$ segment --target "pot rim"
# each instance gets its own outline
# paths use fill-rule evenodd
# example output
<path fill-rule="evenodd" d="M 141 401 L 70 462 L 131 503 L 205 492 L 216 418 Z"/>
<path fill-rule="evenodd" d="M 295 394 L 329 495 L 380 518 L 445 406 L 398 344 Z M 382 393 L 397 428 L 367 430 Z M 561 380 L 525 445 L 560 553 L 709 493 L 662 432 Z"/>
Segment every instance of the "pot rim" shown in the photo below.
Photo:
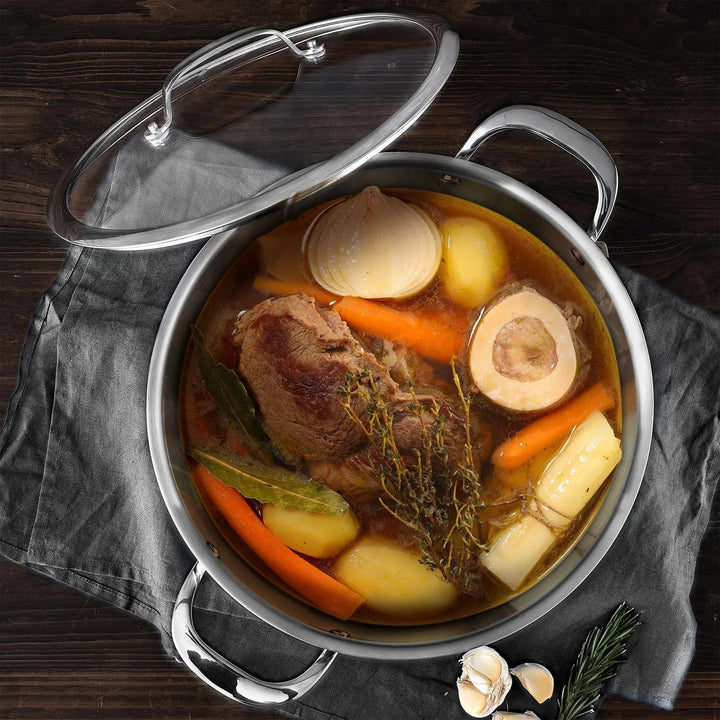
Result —
<path fill-rule="evenodd" d="M 567 236 L 596 274 L 610 297 L 625 334 L 634 341 L 628 343 L 635 384 L 636 416 L 636 442 L 623 487 L 611 516 L 586 554 L 554 588 L 527 607 L 485 628 L 449 638 L 419 642 L 398 643 L 343 637 L 309 625 L 269 605 L 243 585 L 213 553 L 186 510 L 175 481 L 167 450 L 164 428 L 163 377 L 169 357 L 169 340 L 178 321 L 178 314 L 196 288 L 197 282 L 235 231 L 229 231 L 212 237 L 200 251 L 182 277 L 169 303 L 158 330 L 150 364 L 147 395 L 147 427 L 152 462 L 161 493 L 175 526 L 191 552 L 221 587 L 245 608 L 277 629 L 312 645 L 348 655 L 371 659 L 408 660 L 445 656 L 462 652 L 473 644 L 488 644 L 513 634 L 541 618 L 571 594 L 592 572 L 610 548 L 627 520 L 641 485 L 649 453 L 652 432 L 654 400 L 649 354 L 640 322 L 627 292 L 609 261 L 581 227 L 564 212 L 540 194 L 515 179 L 478 164 L 441 155 L 403 152 L 384 152 L 371 161 L 362 170 L 399 166 L 433 171 L 489 186 L 527 205 Z M 546 577 L 561 571 L 564 559 Z M 437 626 L 451 625 L 460 621 L 450 621 Z M 530 592 L 541 584 L 542 580 L 526 592 Z"/>

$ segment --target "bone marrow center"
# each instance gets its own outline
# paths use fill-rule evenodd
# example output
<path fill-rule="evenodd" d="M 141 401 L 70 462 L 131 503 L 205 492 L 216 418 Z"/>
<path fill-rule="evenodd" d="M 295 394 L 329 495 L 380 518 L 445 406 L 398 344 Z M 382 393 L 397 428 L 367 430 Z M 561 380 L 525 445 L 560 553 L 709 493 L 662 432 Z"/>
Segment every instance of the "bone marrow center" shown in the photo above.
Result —
<path fill-rule="evenodd" d="M 497 372 L 506 377 L 521 382 L 528 382 L 540 380 L 550 374 L 557 365 L 557 350 L 555 341 L 540 319 L 526 316 L 512 319 L 501 327 L 494 340 L 492 351 L 492 362 Z"/>

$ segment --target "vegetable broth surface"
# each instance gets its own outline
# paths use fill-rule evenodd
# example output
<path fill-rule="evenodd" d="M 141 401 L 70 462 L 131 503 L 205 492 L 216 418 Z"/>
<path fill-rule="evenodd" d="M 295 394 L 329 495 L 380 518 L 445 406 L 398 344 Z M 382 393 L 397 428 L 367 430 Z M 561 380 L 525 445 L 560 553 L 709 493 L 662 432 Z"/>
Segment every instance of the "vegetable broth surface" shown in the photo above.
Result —
<path fill-rule="evenodd" d="M 564 262 L 536 237 L 497 213 L 462 200 L 431 192 L 401 189 L 383 191 L 420 207 L 438 226 L 455 217 L 471 217 L 488 223 L 502 240 L 507 253 L 508 270 L 498 293 L 518 282 L 537 291 L 562 308 L 569 308 L 582 319 L 576 333 L 587 361 L 578 392 L 598 382 L 611 388 L 617 401 L 614 407 L 604 413 L 616 436 L 620 437 L 620 389 L 615 355 L 606 326 L 586 290 Z M 238 366 L 232 340 L 238 315 L 268 298 L 268 294 L 252 287 L 256 277 L 267 274 L 267 266 L 257 242 L 238 257 L 210 296 L 196 324 L 214 361 L 234 370 Z M 481 568 L 480 590 L 474 594 L 460 593 L 454 605 L 432 615 L 398 618 L 361 606 L 352 619 L 379 624 L 422 624 L 471 615 L 501 603 L 530 587 L 555 566 L 577 541 L 596 513 L 609 478 L 591 501 L 572 521 L 519 587 L 511 589 L 490 572 Z M 527 509 L 527 496 L 538 477 L 567 440 L 566 436 L 542 450 L 516 471 L 499 471 L 485 454 L 479 473 L 482 497 L 487 505 L 478 530 L 479 541 L 489 545 L 514 517 L 518 517 Z M 242 435 L 217 407 L 203 382 L 194 345 L 189 343 L 180 387 L 180 424 L 185 447 L 210 448 L 227 453 L 245 453 Z M 450 318 L 465 325 L 466 342 L 471 339 L 473 330 L 487 305 L 471 309 L 460 306 L 450 298 L 438 276 L 423 290 L 411 298 L 382 300 L 387 307 Z M 480 417 L 484 441 L 490 452 L 542 413 L 516 413 L 495 405 L 477 391 L 471 392 L 473 417 Z M 368 535 L 392 538 L 400 547 L 413 548 L 416 536 L 374 499 L 350 500 L 351 508 L 360 525 L 359 539 Z M 309 210 L 280 227 L 300 253 L 303 235 L 314 220 L 330 203 Z M 222 533 L 241 556 L 250 558 L 254 567 L 263 568 L 244 543 L 221 518 L 202 490 L 200 495 Z M 450 367 L 425 358 L 422 366 L 431 368 L 432 382 L 444 393 L 453 393 L 454 377 Z M 383 341 L 366 333 L 354 333 L 369 350 L 377 350 Z M 465 356 L 457 359 L 457 374 L 465 386 L 470 386 Z M 305 558 L 325 572 L 333 574 L 333 559 Z M 292 593 L 274 573 L 265 569 L 265 575 Z M 251 501 L 251 506 L 260 512 L 259 502 Z M 301 271 L 308 275 L 305 264 Z"/>

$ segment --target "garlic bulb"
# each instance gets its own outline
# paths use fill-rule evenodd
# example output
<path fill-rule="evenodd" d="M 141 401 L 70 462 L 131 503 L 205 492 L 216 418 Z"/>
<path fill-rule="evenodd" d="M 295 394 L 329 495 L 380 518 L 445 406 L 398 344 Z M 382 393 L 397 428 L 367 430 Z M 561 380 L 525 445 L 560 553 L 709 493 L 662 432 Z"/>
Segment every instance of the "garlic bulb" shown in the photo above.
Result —
<path fill-rule="evenodd" d="M 539 703 L 543 703 L 552 696 L 554 688 L 554 678 L 548 669 L 542 665 L 535 663 L 524 663 L 510 670 L 511 674 L 518 678 L 524 689 Z"/>
<path fill-rule="evenodd" d="M 526 711 L 522 713 L 503 711 L 497 711 L 493 713 L 491 720 L 518 720 L 522 719 L 526 720 L 529 718 L 536 720 L 541 720 L 533 711 Z"/>
<path fill-rule="evenodd" d="M 418 293 L 432 281 L 440 266 L 442 250 L 442 238 L 434 222 L 419 208 L 398 198 L 384 194 L 379 188 L 372 186 L 332 206 L 317 217 L 306 232 L 303 244 L 309 268 L 315 281 L 328 291 L 341 296 L 347 295 L 365 298 L 403 298 Z"/>
<path fill-rule="evenodd" d="M 461 658 L 462 668 L 461 675 L 457 682 L 459 700 L 464 710 L 471 716 L 481 718 L 489 716 L 502 703 L 511 687 L 511 680 L 507 663 L 495 650 L 487 646 L 483 646 L 466 652 Z"/>

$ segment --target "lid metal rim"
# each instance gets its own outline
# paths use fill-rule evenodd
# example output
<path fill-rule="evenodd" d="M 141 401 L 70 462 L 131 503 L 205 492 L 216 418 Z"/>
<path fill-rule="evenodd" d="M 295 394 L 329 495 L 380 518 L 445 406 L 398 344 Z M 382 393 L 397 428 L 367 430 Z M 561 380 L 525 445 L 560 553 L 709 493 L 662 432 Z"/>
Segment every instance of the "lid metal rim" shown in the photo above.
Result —
<path fill-rule="evenodd" d="M 199 240 L 229 229 L 263 212 L 298 199 L 326 187 L 359 167 L 403 134 L 422 114 L 432 102 L 454 67 L 459 51 L 459 37 L 437 16 L 420 15 L 412 16 L 388 13 L 367 13 L 321 21 L 284 31 L 290 38 L 311 34 L 315 35 L 380 22 L 401 20 L 416 25 L 431 33 L 438 47 L 431 71 L 409 100 L 371 133 L 328 161 L 320 163 L 305 172 L 294 174 L 289 182 L 278 184 L 248 200 L 198 218 L 158 228 L 146 228 L 130 230 L 106 229 L 86 225 L 71 214 L 68 203 L 70 189 L 83 171 L 109 148 L 137 127 L 138 120 L 148 114 L 153 106 L 162 107 L 162 91 L 158 91 L 108 128 L 62 176 L 50 194 L 47 205 L 47 219 L 52 230 L 68 242 L 82 246 L 127 251 L 167 247 Z M 273 39 L 262 39 L 247 47 L 248 52 L 271 43 Z M 123 127 L 130 128 L 121 133 Z"/>

